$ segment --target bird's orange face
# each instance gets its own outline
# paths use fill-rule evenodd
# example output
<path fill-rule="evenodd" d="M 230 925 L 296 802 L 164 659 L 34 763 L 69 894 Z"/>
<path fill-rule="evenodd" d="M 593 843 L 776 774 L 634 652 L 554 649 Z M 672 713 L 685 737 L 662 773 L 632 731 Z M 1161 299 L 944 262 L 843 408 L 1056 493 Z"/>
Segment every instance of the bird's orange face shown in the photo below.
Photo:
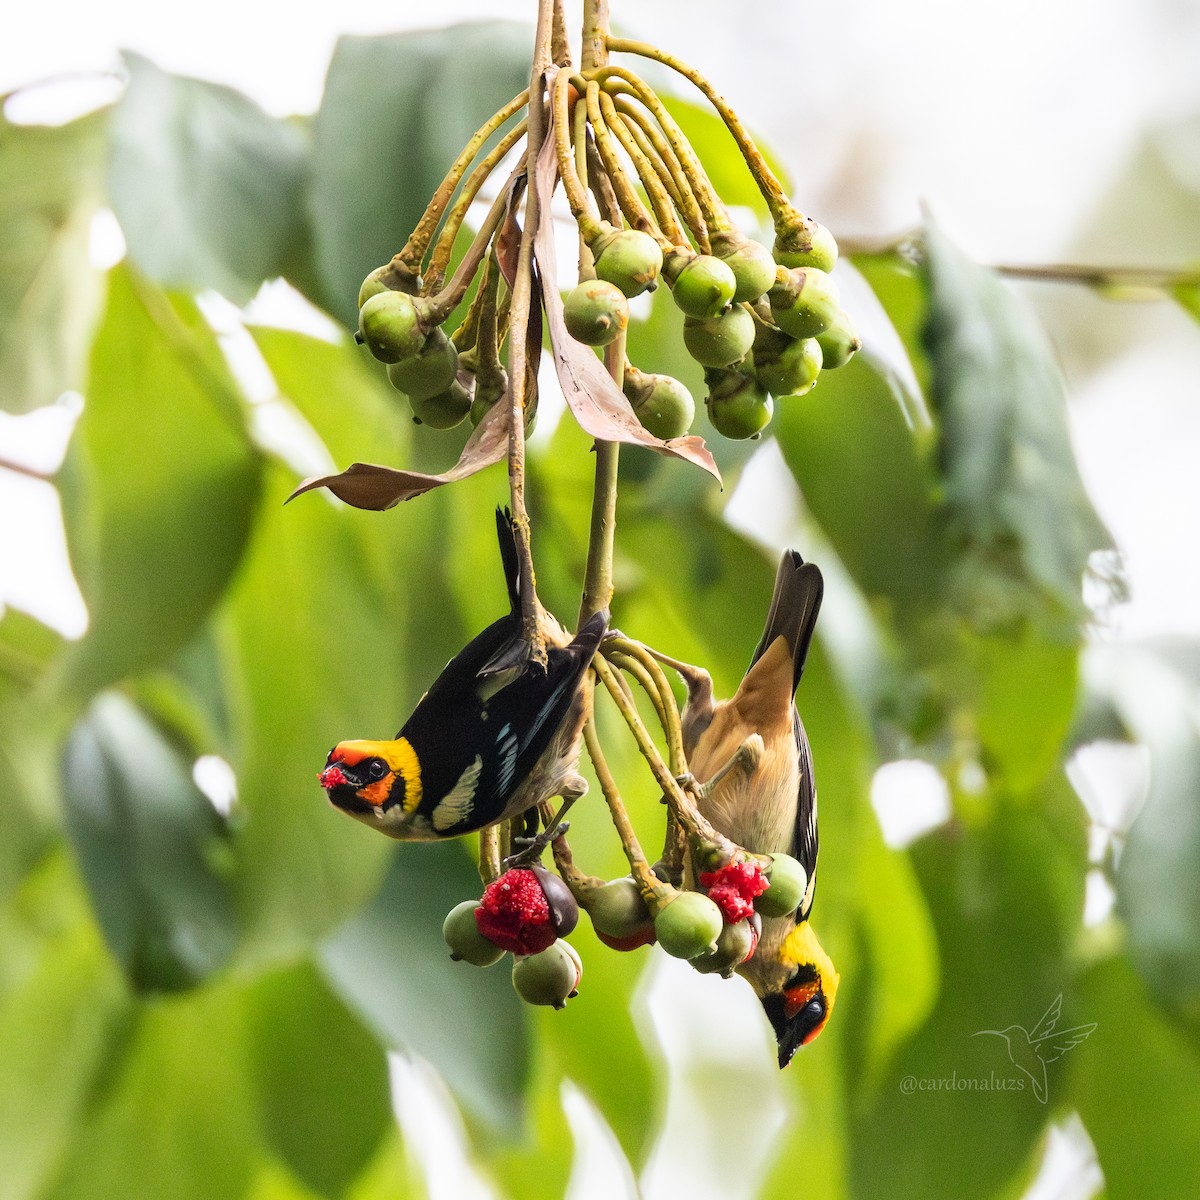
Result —
<path fill-rule="evenodd" d="M 823 1030 L 833 1009 L 840 977 L 807 921 L 801 921 L 783 944 L 782 957 L 794 970 L 781 991 L 763 996 L 761 1001 L 776 1034 L 779 1066 L 785 1067 L 800 1046 L 810 1044 Z"/>
<path fill-rule="evenodd" d="M 415 755 L 407 742 L 401 740 L 393 742 L 349 741 L 340 743 L 330 751 L 324 768 L 318 777 L 332 804 L 351 815 L 364 819 L 378 819 L 397 805 L 409 812 L 420 801 L 420 774 Z"/>

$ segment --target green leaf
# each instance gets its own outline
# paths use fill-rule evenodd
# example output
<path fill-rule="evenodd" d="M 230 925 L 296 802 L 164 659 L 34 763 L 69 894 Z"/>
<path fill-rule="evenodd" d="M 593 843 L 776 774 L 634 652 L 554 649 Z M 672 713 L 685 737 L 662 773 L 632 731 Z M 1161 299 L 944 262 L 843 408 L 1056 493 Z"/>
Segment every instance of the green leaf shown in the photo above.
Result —
<path fill-rule="evenodd" d="M 51 403 L 65 390 L 79 387 L 85 370 L 88 343 L 102 303 L 101 275 L 88 262 L 91 219 L 103 202 L 105 157 L 109 114 L 103 110 L 56 128 L 13 125 L 0 114 L 0 409 L 20 413 Z"/>
<path fill-rule="evenodd" d="M 802 491 L 805 502 L 867 598 L 888 601 L 904 614 L 918 612 L 940 593 L 948 555 L 932 499 L 935 483 L 927 466 L 920 441 L 906 421 L 895 384 L 860 354 L 839 370 L 822 374 L 819 386 L 805 396 L 782 399 L 772 428 L 784 457 Z"/>
<path fill-rule="evenodd" d="M 115 1049 L 120 1046 L 130 1012 L 128 993 L 91 918 L 83 891 L 62 855 L 55 854 L 33 873 L 0 913 L 0 1046 L 5 1068 L 0 1072 L 0 1194 L 7 1200 L 31 1200 L 42 1196 L 60 1158 L 69 1150 L 78 1125 Z"/>
<path fill-rule="evenodd" d="M 982 1030 L 1003 1030 L 1015 1023 L 1031 1030 L 1059 994 L 1067 995 L 1063 1023 L 1080 1024 L 1091 1016 L 1072 996 L 1066 956 L 1078 926 L 1085 864 L 1081 810 L 1063 782 L 1054 780 L 1036 811 L 1009 810 L 985 827 L 940 830 L 916 844 L 911 853 L 937 932 L 942 984 L 936 1008 L 916 1036 L 905 1045 L 886 1074 L 852 1109 L 850 1155 L 855 1196 L 989 1198 L 1024 1166 L 1046 1121 L 1048 1112 L 1009 1057 L 1001 1037 L 974 1036 Z M 1051 1068 L 1048 1094 L 1057 1101 L 1064 1063 Z M 946 1130 L 953 1128 L 954 1152 L 946 1152 Z"/>
<path fill-rule="evenodd" d="M 112 1066 L 72 1144 L 54 1187 L 40 1194 L 39 1200 L 111 1200 L 135 1188 L 139 1200 L 243 1200 L 251 1183 L 260 1151 L 249 1090 L 249 1075 L 243 1051 L 241 995 L 235 988 L 223 986 L 143 1006 L 121 1061 Z"/>
<path fill-rule="evenodd" d="M 172 303 L 133 273 L 121 267 L 110 274 L 108 311 L 94 347 L 86 403 L 60 478 L 65 522 L 73 565 L 89 608 L 89 633 L 67 654 L 60 686 L 64 693 L 84 698 L 109 683 L 165 660 L 194 635 L 236 569 L 249 533 L 259 489 L 260 459 L 249 443 L 216 342 L 189 301 Z"/>
<path fill-rule="evenodd" d="M 5 834 L 0 840 L 0 903 L 4 902 L 48 843 L 57 825 L 57 798 L 52 781 L 40 770 L 29 771 L 28 764 L 52 760 L 55 750 L 52 721 L 40 699 L 39 687 L 63 649 L 63 639 L 33 618 L 10 608 L 0 618 L 0 814 Z"/>
<path fill-rule="evenodd" d="M 1200 285 L 1179 285 L 1173 291 L 1174 298 L 1195 320 L 1200 321 Z"/>
<path fill-rule="evenodd" d="M 339 1196 L 366 1166 L 393 1122 L 385 1054 L 380 1046 L 333 994 L 310 962 L 264 976 L 252 985 L 245 998 L 249 1066 L 266 1140 L 304 1183 L 319 1195 Z"/>
<path fill-rule="evenodd" d="M 528 1041 L 523 1007 L 510 983 L 510 958 L 486 970 L 451 960 L 440 930 L 447 912 L 459 902 L 480 895 L 481 887 L 475 867 L 458 844 L 401 844 L 376 898 L 322 947 L 319 960 L 331 984 L 367 1025 L 389 1046 L 413 1052 L 430 1061 L 471 1115 L 510 1138 L 518 1131 L 528 1070 Z"/>
<path fill-rule="evenodd" d="M 1195 1129 L 1200 1126 L 1200 1055 L 1194 1038 L 1189 1038 L 1162 1016 L 1125 960 L 1119 958 L 1090 968 L 1079 982 L 1077 1011 L 1080 1020 L 1095 1021 L 1096 1029 L 1063 1062 L 1069 1070 L 1063 1101 L 1077 1109 L 1095 1146 L 1110 1197 L 1144 1195 L 1149 1179 L 1162 1195 L 1187 1196 L 1200 1192 L 1200 1161 L 1195 1152 Z"/>
<path fill-rule="evenodd" d="M 952 533 L 1000 579 L 1010 579 L 1015 589 L 1042 595 L 1051 614 L 1077 618 L 1082 612 L 1081 587 L 1090 552 L 1112 544 L 1083 487 L 1070 443 L 1062 381 L 1048 339 L 1028 309 L 991 273 L 968 260 L 932 223 L 926 229 L 923 269 L 929 291 L 929 315 L 924 334 L 933 369 L 933 397 L 940 424 L 939 454 Z M 1020 604 L 1016 593 L 1004 602 Z M 990 600 L 997 595 L 989 581 Z"/>
<path fill-rule="evenodd" d="M 322 104 L 316 118 L 309 206 L 315 229 L 315 250 L 320 286 L 314 299 L 349 325 L 356 323 L 358 289 L 365 275 L 399 251 L 416 225 L 430 197 L 468 139 L 483 122 L 528 85 L 533 44 L 533 31 L 526 24 L 494 21 L 456 26 L 449 29 L 375 37 L 346 36 L 338 40 L 328 74 Z"/>
<path fill-rule="evenodd" d="M 64 794 L 67 831 L 80 863 L 108 944 L 136 988 L 145 991 L 171 991 L 190 987 L 218 969 L 230 956 L 236 940 L 236 919 L 227 878 L 228 850 L 223 821 L 192 781 L 190 768 L 136 709 L 116 693 L 99 697 L 69 737 L 64 754 Z"/>
<path fill-rule="evenodd" d="M 1200 1030 L 1200 820 L 1195 801 L 1200 792 L 1200 735 L 1194 718 L 1200 704 L 1200 643 L 1193 640 L 1164 639 L 1139 643 L 1092 647 L 1085 661 L 1085 674 L 1093 690 L 1110 699 L 1130 733 L 1149 749 L 1151 758 L 1150 785 L 1144 807 L 1130 829 L 1120 859 L 1117 883 L 1118 909 L 1129 927 L 1130 958 L 1157 1000 L 1190 1022 L 1193 1029 Z"/>
<path fill-rule="evenodd" d="M 218 621 L 221 672 L 234 745 L 230 748 L 245 817 L 236 844 L 239 902 L 245 926 L 244 962 L 273 961 L 305 952 L 376 892 L 392 843 L 329 806 L 315 778 L 331 746 L 346 737 L 392 737 L 421 693 L 456 648 L 456 606 L 438 587 L 451 532 L 443 526 L 440 541 L 426 523 L 443 514 L 435 495 L 388 515 L 355 511 L 312 494 L 283 506 L 296 481 L 292 473 L 272 464 L 253 542 L 236 583 L 226 597 Z M 349 457 L 351 445 L 388 460 L 399 460 L 410 444 L 385 383 L 367 373 L 354 348 L 279 330 L 257 329 L 253 333 L 282 392 L 335 455 Z"/>
<path fill-rule="evenodd" d="M 922 393 L 921 406 L 931 389 L 931 370 L 922 337 L 927 316 L 928 300 L 925 280 L 906 253 L 895 250 L 869 254 L 853 254 L 852 264 L 867 282 L 878 299 L 901 342 Z M 929 413 L 921 412 L 920 426 L 928 423 Z"/>
<path fill-rule="evenodd" d="M 296 124 L 271 118 L 244 95 L 225 86 L 169 74 L 138 54 L 124 52 L 130 85 L 113 113 L 110 182 L 112 204 L 126 238 L 131 259 L 142 272 L 165 287 L 197 290 L 211 287 L 239 304 L 251 299 L 262 281 L 283 274 L 286 258 L 304 226 L 303 186 L 308 150 L 307 136 Z"/>

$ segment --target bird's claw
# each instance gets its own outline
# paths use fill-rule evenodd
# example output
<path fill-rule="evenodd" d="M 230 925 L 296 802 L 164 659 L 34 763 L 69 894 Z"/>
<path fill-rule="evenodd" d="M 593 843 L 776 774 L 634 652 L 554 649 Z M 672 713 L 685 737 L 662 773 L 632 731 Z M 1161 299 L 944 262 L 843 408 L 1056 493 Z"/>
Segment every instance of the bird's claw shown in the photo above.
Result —
<path fill-rule="evenodd" d="M 538 862 L 547 847 L 555 839 L 566 834 L 571 826 L 568 820 L 559 820 L 536 836 L 531 838 L 521 837 L 513 839 L 514 845 L 520 846 L 519 850 L 504 859 L 502 865 L 504 870 L 530 867 Z"/>

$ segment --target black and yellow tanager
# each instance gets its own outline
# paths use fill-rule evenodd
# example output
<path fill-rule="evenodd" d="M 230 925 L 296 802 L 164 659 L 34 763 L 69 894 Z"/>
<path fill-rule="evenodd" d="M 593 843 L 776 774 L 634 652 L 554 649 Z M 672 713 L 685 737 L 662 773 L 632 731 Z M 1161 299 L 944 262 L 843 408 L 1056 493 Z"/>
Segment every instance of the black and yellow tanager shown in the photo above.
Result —
<path fill-rule="evenodd" d="M 730 700 L 714 702 L 711 676 L 704 670 L 662 658 L 683 676 L 689 695 L 682 717 L 684 748 L 697 788 L 698 808 L 716 829 L 742 847 L 757 854 L 786 853 L 797 859 L 807 872 L 807 887 L 796 913 L 780 918 L 765 918 L 755 953 L 737 969 L 758 995 L 775 1032 L 780 1067 L 786 1066 L 798 1047 L 812 1041 L 824 1027 L 835 1001 L 839 977 L 810 924 L 815 887 L 818 850 L 817 798 L 810 745 L 794 702 L 823 596 L 823 581 L 819 569 L 792 550 L 782 556 L 764 632 L 736 694 Z M 763 746 L 750 769 L 728 769 L 744 743 L 758 733 Z"/>
<path fill-rule="evenodd" d="M 514 817 L 557 795 L 570 802 L 588 789 L 577 770 L 586 705 L 584 686 L 587 669 L 607 628 L 607 611 L 589 618 L 574 637 L 538 605 L 539 619 L 547 643 L 545 665 L 530 657 L 523 643 L 520 570 L 512 518 L 498 509 L 497 527 L 510 605 L 509 612 L 480 633 L 448 663 L 394 739 L 343 741 L 333 748 L 319 777 L 330 801 L 347 814 L 395 839 L 423 841 L 459 836 Z"/>

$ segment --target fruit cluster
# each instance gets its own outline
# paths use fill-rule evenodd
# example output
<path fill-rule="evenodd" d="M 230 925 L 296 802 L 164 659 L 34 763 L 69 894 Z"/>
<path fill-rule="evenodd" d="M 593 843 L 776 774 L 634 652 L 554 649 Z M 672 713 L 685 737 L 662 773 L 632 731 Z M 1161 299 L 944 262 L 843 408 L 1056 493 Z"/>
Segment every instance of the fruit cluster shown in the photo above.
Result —
<path fill-rule="evenodd" d="M 580 237 L 579 281 L 562 300 L 565 329 L 583 347 L 610 347 L 628 328 L 629 300 L 664 283 L 683 316 L 683 344 L 704 371 L 709 422 L 726 438 L 758 437 L 772 419 L 774 401 L 811 391 L 821 371 L 843 366 L 860 345 L 831 275 L 838 249 L 828 229 L 796 210 L 731 109 L 696 72 L 649 48 L 628 44 L 673 66 L 701 87 L 727 123 L 767 203 L 775 227 L 772 250 L 745 235 L 733 222 L 688 140 L 654 90 L 632 71 L 613 65 L 557 72 L 547 107 L 557 167 Z M 487 178 L 527 133 L 528 119 L 516 122 L 463 182 L 475 154 L 530 102 L 526 91 L 484 124 L 450 171 L 403 250 L 367 277 L 360 292 L 359 340 L 387 367 L 388 380 L 408 398 L 414 421 L 447 429 L 470 417 L 474 425 L 507 391 L 509 373 L 500 357 L 508 332 L 514 263 L 506 260 L 505 227 L 514 219 L 502 193 L 449 285 L 442 286 L 463 219 Z M 623 393 L 642 428 L 664 443 L 687 434 L 695 418 L 695 401 L 681 381 L 624 364 Z M 461 306 L 476 275 L 479 287 L 452 335 L 443 326 Z"/>
<path fill-rule="evenodd" d="M 581 907 L 587 912 L 598 940 L 616 951 L 628 952 L 656 942 L 670 955 L 688 961 L 698 973 L 728 976 L 755 953 L 764 919 L 789 917 L 800 904 L 808 884 L 803 866 L 789 855 L 750 856 L 742 852 L 714 870 L 699 873 L 697 891 L 669 884 L 664 864 L 656 864 L 656 882 L 647 890 L 631 876 L 605 881 L 579 874 L 559 847 L 561 879 L 539 865 L 510 868 L 488 885 L 480 899 L 464 901 L 449 912 L 442 929 L 453 959 L 481 967 L 493 966 L 508 952 L 514 955 L 512 978 L 517 993 L 530 1004 L 561 1008 L 576 995 L 583 971 L 579 955 L 565 939 L 575 929 Z"/>
<path fill-rule="evenodd" d="M 535 418 L 544 311 L 556 369 L 571 412 L 595 442 L 596 490 L 579 626 L 596 617 L 611 600 L 613 528 L 620 442 L 634 443 L 699 465 L 720 478 L 713 456 L 690 431 L 697 406 L 682 381 L 626 361 L 630 300 L 664 283 L 682 316 L 682 344 L 705 372 L 709 421 L 726 438 L 757 438 L 772 420 L 774 399 L 805 395 L 823 371 L 844 365 L 860 346 L 831 275 L 838 250 L 827 228 L 797 210 L 730 107 L 698 73 L 655 48 L 601 34 L 588 41 L 579 71 L 552 48 L 542 20 L 530 86 L 481 126 L 450 169 L 404 247 L 360 286 L 358 337 L 408 400 L 413 420 L 442 429 L 469 419 L 475 426 L 453 471 L 435 477 L 357 462 L 338 474 L 304 481 L 294 495 L 320 485 L 357 507 L 383 509 L 508 457 L 515 575 L 509 591 L 523 632 L 503 670 L 540 660 L 566 627 L 549 617 L 536 595 L 524 491 L 524 435 Z M 568 761 L 531 771 L 560 792 L 530 792 L 529 809 L 490 825 L 479 820 L 482 897 L 459 904 L 445 919 L 444 934 L 453 958 L 486 968 L 512 953 L 514 987 L 530 1003 L 562 1007 L 581 982 L 581 961 L 565 940 L 584 909 L 600 942 L 622 952 L 655 942 L 702 973 L 754 972 L 753 955 L 778 948 L 808 917 L 816 836 L 805 864 L 778 852 L 792 826 L 756 846 L 738 846 L 702 814 L 701 802 L 729 770 L 753 772 L 763 739 L 751 728 L 730 761 L 701 785 L 689 773 L 679 706 L 661 665 L 696 672 L 611 629 L 591 661 L 577 713 L 584 743 L 630 866 L 630 876 L 605 882 L 575 868 L 562 815 L 579 794 L 579 726 L 563 743 Z M 697 155 L 655 91 L 634 72 L 609 62 L 610 50 L 654 58 L 697 84 L 727 126 L 766 204 L 774 228 L 771 249 L 737 228 Z M 667 806 L 663 856 L 652 865 L 643 853 L 605 761 L 592 708 L 594 690 L 608 692 L 636 741 Z M 578 282 L 563 296 L 545 289 L 556 274 L 549 205 L 561 185 L 580 237 Z M 526 149 L 452 270 L 462 224 L 487 179 L 526 137 Z M 635 683 L 653 708 L 666 743 L 664 757 L 633 702 Z M 502 694 L 491 663 L 467 684 L 492 696 Z M 603 6 L 584 0 L 585 27 Z M 557 876 L 539 863 L 549 845 Z M 791 712 L 792 691 L 780 701 Z"/>

